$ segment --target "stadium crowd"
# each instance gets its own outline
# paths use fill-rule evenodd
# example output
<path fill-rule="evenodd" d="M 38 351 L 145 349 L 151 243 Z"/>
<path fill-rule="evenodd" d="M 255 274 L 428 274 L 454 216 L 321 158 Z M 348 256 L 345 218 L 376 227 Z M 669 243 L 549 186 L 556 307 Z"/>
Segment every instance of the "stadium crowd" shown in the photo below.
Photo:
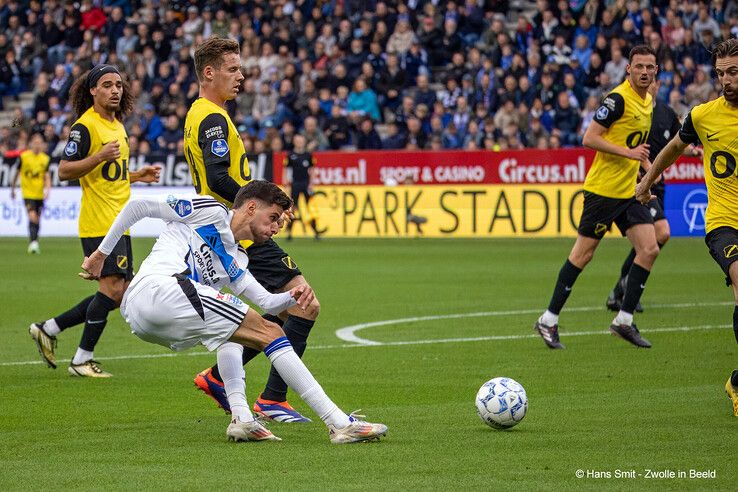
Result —
<path fill-rule="evenodd" d="M 213 35 L 239 40 L 245 80 L 240 94 L 229 110 L 249 152 L 290 150 L 295 133 L 305 134 L 310 150 L 347 149 L 489 149 L 554 148 L 578 145 L 602 97 L 624 79 L 629 48 L 644 42 L 658 52 L 660 97 L 683 118 L 691 107 L 717 96 L 709 49 L 717 41 L 738 35 L 738 1 L 536 0 L 532 17 L 511 9 L 510 2 L 492 0 L 426 1 L 322 0 L 168 1 L 146 0 L 5 1 L 0 8 L 0 96 L 17 98 L 21 92 L 34 91 L 32 107 L 14 109 L 13 126 L 0 129 L 0 151 L 25 148 L 30 133 L 44 133 L 52 158 L 61 155 L 73 117 L 67 94 L 74 79 L 99 62 L 115 64 L 126 74 L 137 103 L 126 121 L 132 156 L 158 152 L 182 152 L 184 115 L 199 93 L 191 56 L 196 45 Z"/>

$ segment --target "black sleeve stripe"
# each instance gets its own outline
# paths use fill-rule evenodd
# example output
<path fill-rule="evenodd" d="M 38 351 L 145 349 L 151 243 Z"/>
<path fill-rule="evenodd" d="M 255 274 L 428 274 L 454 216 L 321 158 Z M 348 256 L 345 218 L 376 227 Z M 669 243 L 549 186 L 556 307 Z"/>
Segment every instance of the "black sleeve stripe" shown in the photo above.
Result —
<path fill-rule="evenodd" d="M 602 103 L 595 113 L 594 121 L 603 126 L 608 128 L 616 121 L 621 118 L 624 113 L 625 107 L 625 103 L 624 98 L 619 94 L 615 93 L 611 93 L 603 99 Z"/>
<path fill-rule="evenodd" d="M 680 139 L 684 142 L 688 144 L 694 144 L 696 145 L 700 143 L 699 136 L 695 128 L 692 119 L 691 110 L 686 117 L 679 131 Z"/>
<path fill-rule="evenodd" d="M 247 251 L 244 247 L 239 244 L 237 247 L 240 252 L 244 254 L 248 255 Z"/>
<path fill-rule="evenodd" d="M 223 209 L 227 214 L 228 210 L 222 203 L 216 202 L 214 203 L 194 204 L 193 207 L 196 210 L 204 209 L 205 208 L 215 208 L 219 207 Z"/>
<path fill-rule="evenodd" d="M 69 138 L 63 152 L 63 160 L 76 161 L 81 160 L 87 157 L 89 153 L 91 145 L 91 138 L 89 129 L 83 123 L 77 122 L 71 128 Z"/>
<path fill-rule="evenodd" d="M 213 164 L 230 162 L 230 150 L 228 146 L 229 129 L 227 120 L 222 114 L 216 113 L 211 113 L 204 118 L 200 124 L 198 134 L 198 144 L 201 149 L 203 157 L 203 162 L 206 167 Z"/>

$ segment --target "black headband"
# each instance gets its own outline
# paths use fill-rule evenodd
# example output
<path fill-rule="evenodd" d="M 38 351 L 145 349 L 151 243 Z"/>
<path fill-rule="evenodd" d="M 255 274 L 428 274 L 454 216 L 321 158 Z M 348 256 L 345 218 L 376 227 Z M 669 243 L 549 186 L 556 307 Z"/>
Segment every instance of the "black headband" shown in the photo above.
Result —
<path fill-rule="evenodd" d="M 103 76 L 110 73 L 114 73 L 120 75 L 119 70 L 114 66 L 106 64 L 101 64 L 92 68 L 88 74 L 87 79 L 87 85 L 88 89 L 95 87 L 99 79 Z"/>

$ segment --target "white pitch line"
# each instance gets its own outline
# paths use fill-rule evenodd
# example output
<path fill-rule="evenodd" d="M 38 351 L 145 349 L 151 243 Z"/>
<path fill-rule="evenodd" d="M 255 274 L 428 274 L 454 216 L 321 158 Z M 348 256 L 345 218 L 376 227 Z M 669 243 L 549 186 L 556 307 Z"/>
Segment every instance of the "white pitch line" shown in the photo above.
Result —
<path fill-rule="evenodd" d="M 364 323 L 341 328 L 336 331 L 336 337 L 347 342 L 362 345 L 386 345 L 390 343 L 379 342 L 359 337 L 354 333 L 365 328 L 409 323 L 411 322 L 466 318 L 515 315 L 540 314 L 542 309 L 538 309 L 515 310 L 509 311 L 496 311 L 452 314 L 446 315 L 436 315 L 388 320 Z M 728 302 L 713 302 L 709 303 L 689 303 L 659 304 L 649 305 L 649 308 L 683 308 L 717 306 L 731 305 L 734 303 Z M 596 307 L 577 307 L 567 308 L 566 311 L 571 312 L 585 312 L 602 310 L 602 306 Z"/>
<path fill-rule="evenodd" d="M 430 344 L 476 342 L 483 341 L 497 341 L 531 339 L 539 338 L 538 334 L 528 334 L 524 335 L 501 335 L 478 337 L 434 339 L 407 341 L 383 342 L 372 342 L 372 344 L 311 345 L 310 350 L 357 348 L 375 346 L 398 346 Z M 128 355 L 105 357 L 98 358 L 102 361 L 151 359 L 178 357 L 193 357 L 206 356 L 213 357 L 213 353 L 201 351 L 194 351 L 190 352 Z M 669 327 L 649 329 L 646 333 L 683 332 L 687 332 L 699 330 L 724 329 L 732 326 L 731 325 L 708 325 Z M 559 334 L 564 338 L 576 336 L 605 335 L 610 334 L 609 331 L 598 330 L 594 331 L 568 332 Z M 42 361 L 36 360 L 32 361 L 26 361 L 4 362 L 0 363 L 0 367 L 32 365 L 43 365 Z M 57 363 L 68 363 L 71 359 L 58 359 Z M 458 318 L 462 315 L 453 315 Z"/>

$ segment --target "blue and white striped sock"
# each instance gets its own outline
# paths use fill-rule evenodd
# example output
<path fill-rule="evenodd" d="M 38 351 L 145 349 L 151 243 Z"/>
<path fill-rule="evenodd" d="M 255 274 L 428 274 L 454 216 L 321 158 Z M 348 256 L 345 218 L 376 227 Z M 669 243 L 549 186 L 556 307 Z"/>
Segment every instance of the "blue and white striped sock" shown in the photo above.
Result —
<path fill-rule="evenodd" d="M 283 379 L 327 425 L 332 425 L 337 428 L 342 428 L 350 424 L 349 417 L 330 399 L 295 352 L 286 337 L 281 337 L 271 342 L 263 351 Z"/>

